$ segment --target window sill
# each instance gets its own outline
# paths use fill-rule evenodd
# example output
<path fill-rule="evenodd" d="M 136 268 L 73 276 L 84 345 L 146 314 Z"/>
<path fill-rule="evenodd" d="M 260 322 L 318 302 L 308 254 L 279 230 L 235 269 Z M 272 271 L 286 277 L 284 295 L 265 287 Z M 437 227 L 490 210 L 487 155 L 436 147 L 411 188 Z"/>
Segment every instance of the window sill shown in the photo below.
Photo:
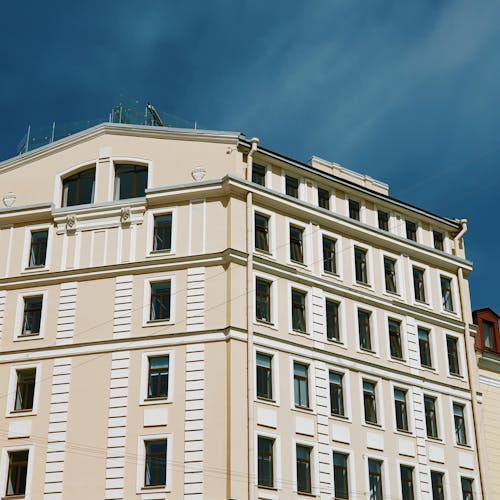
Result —
<path fill-rule="evenodd" d="M 312 493 L 302 492 L 297 491 L 297 495 L 302 496 L 306 496 L 311 498 L 315 498 L 318 496 Z"/>
<path fill-rule="evenodd" d="M 293 406 L 292 409 L 296 411 L 310 415 L 314 415 L 315 413 L 315 412 L 312 408 L 306 407 L 297 406 Z"/>
<path fill-rule="evenodd" d="M 310 333 L 306 331 L 293 330 L 293 328 L 289 333 L 293 335 L 308 336 L 310 336 Z"/>
<path fill-rule="evenodd" d="M 429 436 L 426 436 L 426 440 L 431 442 L 431 443 L 445 444 L 442 438 Z"/>
<path fill-rule="evenodd" d="M 413 436 L 414 436 L 414 433 L 412 431 L 408 430 L 399 429 L 395 429 L 395 431 L 394 431 L 397 435 L 401 435 L 406 437 Z"/>
<path fill-rule="evenodd" d="M 340 280 L 342 279 L 339 273 L 337 272 L 335 272 L 327 271 L 323 269 L 322 272 L 322 276 L 325 277 L 330 278 L 334 278 Z"/>
<path fill-rule="evenodd" d="M 278 330 L 278 325 L 275 324 L 275 323 L 264 320 L 258 319 L 257 318 L 254 322 L 255 325 L 263 326 L 271 328 L 275 330 Z"/>
<path fill-rule="evenodd" d="M 45 265 L 43 266 L 39 266 L 27 267 L 22 270 L 21 274 L 32 274 L 37 272 L 41 272 L 48 271 L 49 269 L 49 267 Z M 13 497 L 6 497 L 9 498 L 15 498 Z M 20 497 L 23 498 L 25 497 Z"/>
<path fill-rule="evenodd" d="M 333 345 L 335 345 L 340 347 L 347 348 L 347 347 L 343 341 L 339 339 L 329 338 L 327 336 L 327 342 Z"/>
<path fill-rule="evenodd" d="M 351 418 L 347 416 L 338 414 L 331 414 L 330 412 L 329 417 L 330 418 L 344 422 L 352 422 Z"/>
<path fill-rule="evenodd" d="M 473 449 L 471 445 L 469 444 L 463 444 L 455 443 L 454 446 L 455 448 L 465 450 L 469 450 L 471 451 Z"/>
<path fill-rule="evenodd" d="M 356 351 L 359 353 L 370 355 L 380 358 L 380 356 L 377 352 L 370 349 L 360 348 Z"/>
<path fill-rule="evenodd" d="M 137 492 L 138 494 L 145 493 L 164 493 L 169 492 L 171 491 L 170 487 L 168 487 L 164 485 L 160 485 L 156 486 L 141 486 L 141 487 Z"/>
<path fill-rule="evenodd" d="M 255 404 L 256 403 L 261 403 L 261 404 L 270 406 L 279 407 L 280 405 L 279 401 L 275 400 L 268 399 L 256 397 L 254 399 Z"/>
<path fill-rule="evenodd" d="M 43 337 L 44 336 L 38 333 L 37 334 L 23 335 L 16 336 L 13 340 L 14 342 L 25 341 L 33 340 L 38 339 L 42 339 Z"/>
<path fill-rule="evenodd" d="M 139 405 L 142 406 L 151 406 L 163 404 L 170 404 L 173 402 L 171 398 L 153 398 L 149 399 L 144 399 L 140 401 Z"/>
<path fill-rule="evenodd" d="M 406 365 L 407 364 L 407 360 L 406 359 L 401 357 L 401 358 L 393 356 L 390 356 L 389 360 L 393 362 L 394 362 Z"/>
<path fill-rule="evenodd" d="M 363 288 L 372 290 L 373 288 L 373 287 L 370 283 L 366 282 L 358 281 L 356 280 L 354 284 Z"/>
<path fill-rule="evenodd" d="M 258 255 L 260 255 L 268 257 L 275 259 L 275 257 L 273 253 L 268 250 L 258 249 L 260 248 L 254 248 L 254 252 Z"/>
<path fill-rule="evenodd" d="M 278 491 L 278 488 L 273 486 L 267 486 L 258 484 L 257 486 L 260 490 L 261 489 L 268 491 Z"/>
<path fill-rule="evenodd" d="M 163 249 L 161 250 L 153 250 L 148 252 L 147 257 L 152 257 L 167 256 L 173 256 L 177 254 L 170 249 Z"/>
<path fill-rule="evenodd" d="M 165 326 L 174 324 L 174 321 L 170 319 L 169 320 L 159 319 L 157 320 L 148 320 L 143 324 L 143 328 L 144 327 Z"/>
<path fill-rule="evenodd" d="M 465 377 L 462 375 L 461 374 L 449 373 L 448 376 L 453 379 L 458 380 L 465 381 Z"/>
<path fill-rule="evenodd" d="M 1 500 L 10 500 L 14 499 L 14 500 L 18 499 L 22 499 L 26 498 L 24 494 L 22 495 L 12 495 L 6 496 L 1 498 Z"/>
<path fill-rule="evenodd" d="M 6 414 L 6 418 L 13 418 L 22 417 L 33 416 L 37 415 L 37 412 L 36 412 L 31 409 L 29 410 L 13 410 Z"/>

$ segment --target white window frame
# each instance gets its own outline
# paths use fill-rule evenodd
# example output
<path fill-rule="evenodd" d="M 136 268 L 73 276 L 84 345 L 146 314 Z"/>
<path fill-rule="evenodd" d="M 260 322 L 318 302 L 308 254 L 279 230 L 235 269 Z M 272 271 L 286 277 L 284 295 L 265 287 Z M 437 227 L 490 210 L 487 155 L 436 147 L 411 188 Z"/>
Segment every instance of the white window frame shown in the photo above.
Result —
<path fill-rule="evenodd" d="M 343 258 L 341 258 L 343 251 L 343 247 L 342 236 L 333 232 L 325 230 L 319 230 L 318 233 L 318 259 L 320 268 L 319 271 L 320 274 L 325 277 L 334 277 L 338 279 L 343 279 Z M 335 262 L 336 272 L 332 273 L 325 271 L 323 263 L 324 259 L 323 250 L 323 236 L 332 239 L 336 241 L 335 248 Z"/>
<path fill-rule="evenodd" d="M 417 220 L 411 217 L 406 217 L 405 215 L 404 220 L 404 236 L 407 241 L 417 243 L 422 243 L 423 236 L 422 233 L 422 227 L 420 221 Z M 411 222 L 415 223 L 416 229 L 416 240 L 412 240 L 408 238 L 407 237 L 406 221 Z"/>
<path fill-rule="evenodd" d="M 282 168 L 281 173 L 281 188 L 282 192 L 285 196 L 289 196 L 286 193 L 286 177 L 287 175 L 294 178 L 298 179 L 298 196 L 297 200 L 306 201 L 306 196 L 307 188 L 305 178 L 300 175 L 300 173 L 291 172 L 286 170 L 287 169 Z"/>
<path fill-rule="evenodd" d="M 278 330 L 279 328 L 278 300 L 279 294 L 278 289 L 279 285 L 276 276 L 268 274 L 259 271 L 254 273 L 253 281 L 254 285 L 253 290 L 253 320 L 254 324 L 264 326 Z M 271 320 L 269 323 L 262 320 L 257 319 L 256 314 L 256 280 L 258 279 L 264 280 L 270 284 L 270 308 Z"/>
<path fill-rule="evenodd" d="M 9 464 L 9 452 L 23 451 L 28 450 L 28 459 L 25 494 L 21 497 L 25 500 L 30 500 L 32 491 L 33 468 L 35 448 L 33 444 L 8 446 L 2 448 L 0 460 L 0 498 L 11 498 L 5 496 L 6 494 Z M 16 496 L 12 498 L 20 498 Z"/>
<path fill-rule="evenodd" d="M 173 396 L 174 390 L 174 373 L 175 351 L 171 349 L 170 350 L 152 351 L 143 352 L 141 358 L 140 398 L 139 404 L 148 406 L 161 404 L 172 403 L 174 399 Z M 168 397 L 159 399 L 147 399 L 149 379 L 148 375 L 149 373 L 149 358 L 161 357 L 164 356 L 169 356 L 168 383 Z"/>
<path fill-rule="evenodd" d="M 443 487 L 445 499 L 451 499 L 452 497 L 450 491 L 449 475 L 449 471 L 441 467 L 437 467 L 434 463 L 431 465 L 429 465 L 429 480 L 430 492 L 432 495 L 432 483 L 431 472 L 437 472 L 443 474 Z"/>
<path fill-rule="evenodd" d="M 103 200 L 99 200 L 97 194 L 98 194 L 99 180 L 99 175 L 100 170 L 99 165 L 99 160 L 96 158 L 74 165 L 55 176 L 53 204 L 57 208 L 69 209 L 73 208 L 77 211 L 80 205 L 63 207 L 62 203 L 63 189 L 63 183 L 64 179 L 83 171 L 95 167 L 94 198 L 93 205 Z"/>
<path fill-rule="evenodd" d="M 328 414 L 329 418 L 338 419 L 344 422 L 352 422 L 351 389 L 350 370 L 344 368 L 337 365 L 327 365 L 328 379 Z M 344 406 L 344 415 L 332 415 L 330 409 L 331 409 L 329 381 L 329 376 L 330 372 L 338 373 L 342 375 L 343 400 Z"/>
<path fill-rule="evenodd" d="M 375 356 L 380 358 L 380 347 L 379 343 L 377 309 L 367 305 L 363 303 L 354 302 L 355 313 L 355 317 L 356 349 L 358 353 L 363 353 Z M 370 313 L 370 332 L 371 350 L 362 349 L 360 345 L 359 331 L 359 327 L 358 310 L 360 309 Z"/>
<path fill-rule="evenodd" d="M 341 297 L 328 292 L 324 292 L 324 299 L 322 304 L 324 321 L 323 327 L 323 331 L 324 341 L 347 349 L 347 341 L 348 337 L 347 334 L 346 309 L 344 301 Z M 326 300 L 330 300 L 339 304 L 338 308 L 339 332 L 339 340 L 333 340 L 327 339 L 326 322 Z"/>
<path fill-rule="evenodd" d="M 363 457 L 365 468 L 366 492 L 366 499 L 370 498 L 370 491 L 369 468 L 368 461 L 371 459 L 381 462 L 382 491 L 382 495 L 384 499 L 388 498 L 392 498 L 390 494 L 390 489 L 389 476 L 387 464 L 388 458 L 382 455 L 370 453 Z"/>
<path fill-rule="evenodd" d="M 298 266 L 301 268 L 310 268 L 312 261 L 312 253 L 311 236 L 313 231 L 310 224 L 306 223 L 285 216 L 286 237 L 285 241 L 287 242 L 287 250 L 286 261 L 288 265 L 294 266 Z M 303 261 L 302 263 L 294 261 L 291 258 L 290 226 L 294 226 L 302 229 L 302 241 Z"/>
<path fill-rule="evenodd" d="M 419 369 L 429 370 L 434 373 L 439 374 L 440 368 L 439 357 L 436 344 L 436 327 L 433 325 L 419 321 L 416 321 L 416 334 L 419 364 Z M 430 346 L 432 367 L 428 367 L 421 364 L 418 331 L 419 327 L 429 332 L 429 342 Z"/>
<path fill-rule="evenodd" d="M 173 452 L 173 438 L 171 433 L 164 433 L 160 434 L 148 434 L 138 436 L 136 480 L 136 492 L 137 494 L 170 492 L 172 490 L 173 474 L 173 466 L 172 462 Z M 165 486 L 153 487 L 145 486 L 144 482 L 145 470 L 145 460 L 146 458 L 145 443 L 147 441 L 161 440 L 166 438 L 167 442 L 167 452 L 166 475 L 166 482 Z"/>
<path fill-rule="evenodd" d="M 467 380 L 467 376 L 465 350 L 462 337 L 455 333 L 451 332 L 447 330 L 443 330 L 443 336 L 445 361 L 447 373 L 447 376 L 453 379 Z M 451 373 L 448 360 L 447 337 L 451 337 L 457 340 L 458 359 L 460 374 L 455 374 Z"/>
<path fill-rule="evenodd" d="M 412 473 L 413 495 L 415 500 L 420 499 L 419 476 L 418 463 L 413 463 L 403 460 L 397 460 L 397 473 L 399 489 L 400 496 L 402 493 L 401 466 L 405 466 L 411 468 L 412 468 Z M 429 480 L 430 478 L 430 468 L 429 470 Z M 432 494 L 432 488 L 431 491 Z"/>
<path fill-rule="evenodd" d="M 254 447 L 255 451 L 254 464 L 255 470 L 258 471 L 258 438 L 262 437 L 274 440 L 273 451 L 273 475 L 274 483 L 272 489 L 274 490 L 278 490 L 282 489 L 282 472 L 281 449 L 280 435 L 272 432 L 263 431 L 259 429 L 254 432 Z M 260 489 L 262 488 L 266 491 L 268 491 L 266 487 L 262 487 L 258 485 L 258 473 L 256 471 L 254 484 Z M 263 497 L 259 491 L 258 498 Z"/>
<path fill-rule="evenodd" d="M 418 307 L 433 308 L 433 302 L 431 282 L 431 271 L 430 267 L 420 262 L 409 260 L 410 268 L 410 278 L 411 302 L 413 305 Z M 424 284 L 425 302 L 423 302 L 416 300 L 414 291 L 413 268 L 414 267 L 424 270 Z M 439 288 L 439 295 L 440 293 L 440 286 Z"/>
<path fill-rule="evenodd" d="M 254 401 L 267 405 L 280 406 L 280 394 L 279 371 L 279 351 L 275 351 L 261 346 L 255 346 L 253 355 L 254 355 L 253 363 L 254 367 Z M 257 353 L 261 353 L 271 357 L 272 388 L 273 399 L 271 400 L 257 398 Z"/>
<path fill-rule="evenodd" d="M 313 323 L 312 318 L 312 290 L 309 288 L 299 284 L 288 282 L 287 287 L 288 295 L 287 299 L 288 319 L 288 331 L 291 335 L 295 335 L 312 337 L 313 333 L 312 328 Z M 292 289 L 305 293 L 305 306 L 306 310 L 305 313 L 306 331 L 304 332 L 295 331 L 293 328 L 292 307 Z"/>
<path fill-rule="evenodd" d="M 276 214 L 270 211 L 259 206 L 253 206 L 252 209 L 253 209 L 252 226 L 252 244 L 254 252 L 260 255 L 264 255 L 269 257 L 276 258 L 276 239 L 275 222 Z M 255 213 L 261 214 L 268 217 L 268 240 L 269 252 L 256 248 L 255 243 Z"/>
<path fill-rule="evenodd" d="M 374 275 L 373 248 L 365 244 L 355 240 L 351 240 L 352 253 L 351 254 L 351 264 L 352 282 L 354 286 L 364 289 L 374 290 Z M 367 273 L 368 283 L 360 282 L 356 280 L 355 253 L 356 247 L 366 252 L 366 259 Z"/>
<path fill-rule="evenodd" d="M 149 257 L 171 255 L 176 255 L 177 229 L 177 207 L 172 207 L 170 208 L 153 209 L 147 211 L 146 220 L 146 245 L 147 243 L 146 252 L 146 256 Z M 169 215 L 169 213 L 172 217 L 171 240 L 171 250 L 153 250 L 154 236 L 154 220 L 155 216 Z"/>
<path fill-rule="evenodd" d="M 345 202 L 346 216 L 348 220 L 357 222 L 366 223 L 366 205 L 365 200 L 357 196 L 346 193 L 345 198 Z M 360 216 L 359 221 L 350 217 L 349 204 L 350 199 L 351 200 L 359 203 L 359 212 Z"/>
<path fill-rule="evenodd" d="M 362 412 L 361 416 L 362 420 L 362 426 L 370 428 L 385 430 L 385 419 L 384 404 L 382 388 L 382 379 L 378 377 L 375 377 L 369 374 L 360 372 L 359 375 L 359 384 L 361 399 L 361 406 Z M 375 399 L 377 422 L 375 423 L 366 422 L 364 416 L 364 398 L 363 383 L 364 381 L 369 382 L 375 385 Z"/>
<path fill-rule="evenodd" d="M 45 288 L 45 290 L 22 292 L 18 294 L 17 299 L 14 332 L 14 341 L 25 341 L 45 338 L 45 333 L 48 307 L 47 302 L 48 292 Z M 22 334 L 24 319 L 24 311 L 25 299 L 33 298 L 42 296 L 42 306 L 40 322 L 40 329 L 39 333 L 35 335 L 23 336 Z"/>
<path fill-rule="evenodd" d="M 24 242 L 21 265 L 21 274 L 41 272 L 49 270 L 51 261 L 52 248 L 52 244 L 54 237 L 54 227 L 49 224 L 38 224 L 40 225 L 25 226 Z M 31 236 L 32 232 L 44 231 L 45 230 L 48 232 L 47 237 L 47 244 L 45 264 L 44 266 L 40 266 L 30 267 L 29 264 L 31 244 Z"/>
<path fill-rule="evenodd" d="M 446 253 L 451 253 L 451 241 L 447 230 L 434 226 L 430 225 L 430 229 L 432 248 L 437 251 L 441 250 L 437 250 L 434 246 L 434 231 L 438 232 L 443 234 L 443 249 L 442 251 Z"/>
<path fill-rule="evenodd" d="M 115 199 L 115 172 L 116 164 L 128 164 L 126 163 L 137 165 L 147 166 L 148 170 L 148 176 L 146 189 L 150 189 L 153 185 L 154 162 L 143 158 L 120 156 L 111 156 L 109 163 L 108 194 L 108 201 L 114 201 L 121 204 L 126 200 Z"/>
<path fill-rule="evenodd" d="M 319 198 L 318 189 L 320 188 L 324 190 L 329 192 L 329 211 L 331 212 L 335 211 L 335 189 L 328 187 L 324 184 L 316 183 L 318 182 L 313 181 L 313 204 L 319 208 Z"/>
<path fill-rule="evenodd" d="M 405 286 L 403 276 L 404 272 L 404 268 L 401 261 L 401 255 L 397 255 L 386 251 L 380 251 L 381 279 L 383 290 L 383 294 L 386 296 L 394 298 L 394 297 L 398 297 L 403 300 L 405 300 Z M 385 270 L 384 259 L 387 258 L 395 262 L 395 276 L 396 292 L 390 292 L 386 290 L 385 281 Z"/>
<path fill-rule="evenodd" d="M 293 474 L 293 491 L 298 494 L 298 486 L 296 466 L 297 462 L 297 456 L 296 447 L 299 445 L 311 448 L 310 459 L 311 485 L 311 491 L 310 495 L 315 496 L 319 493 L 319 468 L 318 457 L 317 442 L 293 438 L 293 455 L 294 459 L 292 464 Z"/>
<path fill-rule="evenodd" d="M 407 330 L 406 318 L 397 314 L 393 314 L 386 311 L 384 311 L 384 316 L 386 332 L 387 333 L 386 340 L 386 352 L 388 360 L 399 363 L 403 363 L 407 364 L 409 359 L 408 347 Z M 389 320 L 392 319 L 400 322 L 400 337 L 402 354 L 403 358 L 401 359 L 395 358 L 391 356 L 390 348 L 389 325 Z"/>
<path fill-rule="evenodd" d="M 252 170 L 251 174 L 253 175 L 253 165 L 256 164 L 260 166 L 265 168 L 264 184 L 263 188 L 271 189 L 272 171 L 272 164 L 254 160 L 252 162 Z"/>
<path fill-rule="evenodd" d="M 176 300 L 176 276 L 173 274 L 165 274 L 144 279 L 144 289 L 143 326 L 149 327 L 154 326 L 158 326 L 171 325 L 175 324 Z M 170 280 L 170 320 L 150 320 L 151 298 L 151 284 L 165 282 Z"/>
<path fill-rule="evenodd" d="M 458 291 L 458 287 L 456 281 L 456 276 L 452 274 L 445 272 L 441 270 L 436 270 L 438 277 L 439 302 L 439 308 L 442 313 L 455 317 L 459 316 L 460 306 L 460 301 Z M 452 311 L 446 310 L 443 306 L 443 299 L 441 287 L 441 277 L 443 277 L 450 280 L 451 296 L 452 304 L 453 308 Z"/>
<path fill-rule="evenodd" d="M 411 436 L 416 437 L 416 432 L 414 422 L 413 395 L 412 391 L 412 387 L 407 385 L 403 383 L 396 382 L 391 380 L 389 383 L 390 384 L 392 403 L 392 417 L 391 419 L 393 428 L 395 433 L 401 436 L 405 436 L 407 437 Z M 397 425 L 395 411 L 395 405 L 394 390 L 398 389 L 406 391 L 406 405 L 408 425 L 408 431 L 402 431 L 397 429 Z"/>
<path fill-rule="evenodd" d="M 333 457 L 333 453 L 338 453 L 343 454 L 347 456 L 347 465 L 348 487 L 348 494 L 349 498 L 353 497 L 354 499 L 356 496 L 356 484 L 355 473 L 356 473 L 354 461 L 355 462 L 354 452 L 352 448 L 346 448 L 342 446 L 332 445 L 330 452 L 330 473 L 332 489 L 332 498 L 333 498 L 335 489 L 334 474 L 333 475 L 334 468 Z"/>
<path fill-rule="evenodd" d="M 431 390 L 426 390 L 422 392 L 422 406 L 425 431 L 425 437 L 426 441 L 435 442 L 441 442 L 442 444 L 446 444 L 446 436 L 444 422 L 443 407 L 442 400 L 442 395 L 438 393 Z M 425 406 L 424 399 L 426 395 L 435 399 L 436 421 L 438 434 L 438 438 L 429 437 L 427 434 L 427 430 L 425 420 Z M 454 430 L 454 426 L 452 429 Z"/>
<path fill-rule="evenodd" d="M 5 417 L 23 417 L 37 415 L 38 411 L 39 403 L 41 380 L 41 374 L 42 370 L 41 363 L 27 363 L 23 364 L 16 364 L 10 367 L 8 391 L 7 396 Z M 33 406 L 31 410 L 21 411 L 15 411 L 15 405 L 17 389 L 17 380 L 18 382 L 17 372 L 26 369 L 36 369 L 35 383 L 33 401 Z"/>
<path fill-rule="evenodd" d="M 291 381 L 290 388 L 290 408 L 293 410 L 313 415 L 316 414 L 316 388 L 314 382 L 314 375 L 313 371 L 315 368 L 314 360 L 311 359 L 301 358 L 297 356 L 291 356 L 289 360 L 290 380 Z M 294 377 L 294 363 L 299 363 L 308 367 L 308 391 L 309 405 L 308 409 L 303 409 L 305 408 L 295 406 Z"/>
<path fill-rule="evenodd" d="M 469 402 L 465 400 L 461 400 L 450 396 L 449 401 L 449 409 L 451 417 L 451 426 L 453 437 L 453 441 L 454 445 L 462 449 L 466 449 L 470 450 L 475 448 L 474 443 L 474 437 L 471 419 L 472 417 Z M 463 415 L 465 423 L 466 440 L 466 444 L 459 444 L 456 439 L 456 432 L 455 427 L 453 405 L 457 404 L 463 407 Z"/>
<path fill-rule="evenodd" d="M 393 211 L 390 208 L 379 205 L 375 205 L 374 209 L 375 215 L 375 219 L 376 227 L 378 230 L 388 234 L 395 233 L 396 222 L 396 218 Z M 379 210 L 388 214 L 388 231 L 379 228 L 378 218 L 378 214 Z"/>
<path fill-rule="evenodd" d="M 478 486 L 479 480 L 476 474 L 465 473 L 465 474 L 460 471 L 456 473 L 458 489 L 461 498 L 462 496 L 462 490 L 461 481 L 462 477 L 473 481 L 473 496 L 475 500 L 479 500 L 484 497 L 479 495 L 479 490 Z M 453 497 L 448 497 L 451 498 Z"/>

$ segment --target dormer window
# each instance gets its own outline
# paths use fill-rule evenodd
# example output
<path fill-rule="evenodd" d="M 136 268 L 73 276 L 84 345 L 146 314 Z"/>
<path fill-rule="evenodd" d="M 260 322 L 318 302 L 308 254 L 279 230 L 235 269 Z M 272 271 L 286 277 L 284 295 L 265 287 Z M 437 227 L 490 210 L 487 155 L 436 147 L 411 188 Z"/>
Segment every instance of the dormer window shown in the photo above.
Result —
<path fill-rule="evenodd" d="M 148 166 L 132 164 L 115 164 L 115 200 L 120 200 L 140 197 L 144 197 L 148 179 Z"/>
<path fill-rule="evenodd" d="M 63 179 L 63 186 L 62 207 L 94 203 L 95 178 L 96 169 L 93 167 L 79 172 Z"/>

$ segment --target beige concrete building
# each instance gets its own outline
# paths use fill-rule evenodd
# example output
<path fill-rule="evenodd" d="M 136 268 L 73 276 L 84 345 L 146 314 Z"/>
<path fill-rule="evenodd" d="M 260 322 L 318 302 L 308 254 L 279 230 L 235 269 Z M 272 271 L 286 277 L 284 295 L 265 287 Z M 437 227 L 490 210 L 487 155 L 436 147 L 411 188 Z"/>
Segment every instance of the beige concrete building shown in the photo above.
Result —
<path fill-rule="evenodd" d="M 240 134 L 112 124 L 104 124 L 0 163 L 0 196 L 5 206 L 0 211 L 0 377 L 3 418 L 0 424 L 0 496 L 50 500 L 129 499 L 341 499 L 487 499 L 476 425 L 476 378 L 467 277 L 471 269 L 463 248 L 464 222 L 443 218 L 389 197 L 388 185 L 315 157 L 306 165 L 264 148 Z"/>

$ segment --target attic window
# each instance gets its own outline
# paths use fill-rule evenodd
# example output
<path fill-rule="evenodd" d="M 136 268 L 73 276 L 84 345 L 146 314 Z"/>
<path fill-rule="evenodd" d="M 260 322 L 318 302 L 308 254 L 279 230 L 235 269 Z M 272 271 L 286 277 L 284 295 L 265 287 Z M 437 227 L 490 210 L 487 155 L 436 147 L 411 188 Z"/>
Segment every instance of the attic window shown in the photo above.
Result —
<path fill-rule="evenodd" d="M 96 169 L 93 167 L 63 179 L 63 186 L 62 207 L 93 203 L 94 199 L 95 177 Z"/>
<path fill-rule="evenodd" d="M 140 197 L 144 197 L 147 186 L 148 174 L 148 170 L 147 166 L 132 164 L 115 164 L 115 199 L 119 200 Z"/>

